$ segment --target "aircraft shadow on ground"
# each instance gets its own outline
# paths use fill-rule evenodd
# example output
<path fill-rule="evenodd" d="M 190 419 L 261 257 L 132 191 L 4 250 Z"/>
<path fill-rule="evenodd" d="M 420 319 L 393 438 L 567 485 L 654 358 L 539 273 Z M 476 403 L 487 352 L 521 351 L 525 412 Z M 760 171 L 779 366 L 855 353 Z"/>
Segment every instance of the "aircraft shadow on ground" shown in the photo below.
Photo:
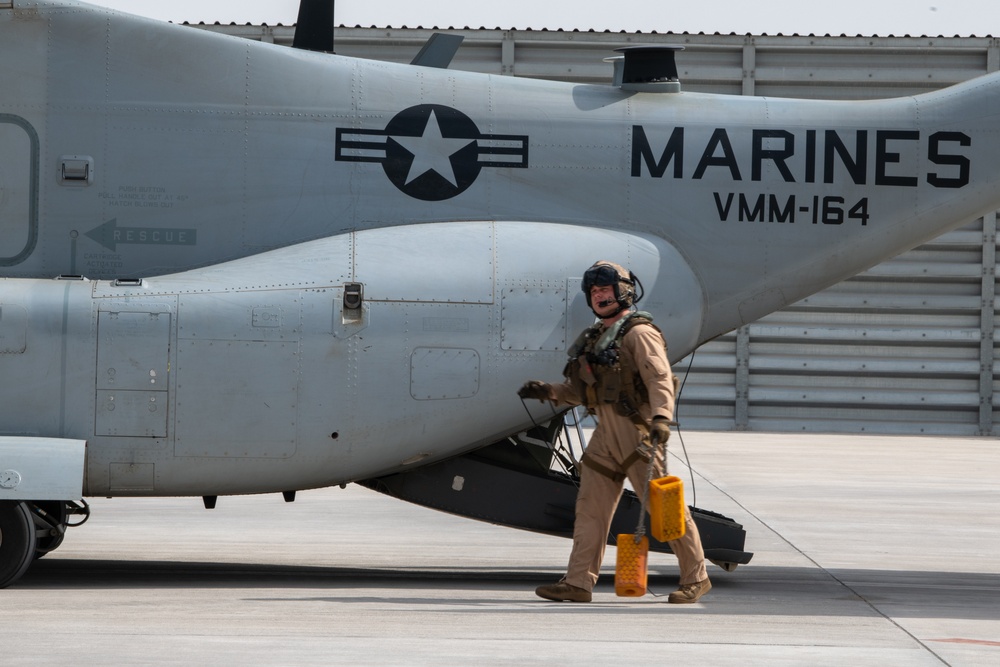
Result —
<path fill-rule="evenodd" d="M 535 586 L 557 580 L 562 570 L 525 569 L 419 568 L 410 569 L 350 568 L 272 564 L 115 560 L 41 559 L 15 587 L 40 590 L 221 588 L 232 589 L 288 588 L 357 589 L 357 594 L 323 598 L 335 602 L 359 602 L 373 599 L 364 589 L 391 588 L 412 591 L 448 588 L 456 593 L 453 598 L 418 597 L 422 603 L 455 603 L 466 599 L 463 590 L 532 590 Z M 721 611 L 732 609 L 746 615 L 804 615 L 853 616 L 879 609 L 895 617 L 1000 620 L 1000 607 L 994 603 L 1000 593 L 1000 575 L 989 573 L 959 573 L 903 570 L 823 569 L 798 567 L 747 567 L 728 574 L 711 567 L 713 606 Z M 659 596 L 671 592 L 677 583 L 676 572 L 669 569 L 649 572 L 649 589 Z M 613 576 L 602 575 L 596 593 L 613 593 Z M 398 598 L 399 603 L 414 603 L 413 595 Z M 380 601 L 392 603 L 396 597 L 378 596 Z"/>

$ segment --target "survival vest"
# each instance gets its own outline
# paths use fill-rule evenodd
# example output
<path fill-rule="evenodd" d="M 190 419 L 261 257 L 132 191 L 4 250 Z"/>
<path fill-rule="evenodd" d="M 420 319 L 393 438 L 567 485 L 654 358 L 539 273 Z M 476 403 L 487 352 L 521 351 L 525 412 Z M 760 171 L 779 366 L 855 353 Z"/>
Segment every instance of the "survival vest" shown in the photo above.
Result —
<path fill-rule="evenodd" d="M 588 412 L 593 413 L 598 404 L 613 404 L 617 413 L 639 424 L 642 420 L 639 414 L 639 407 L 649 402 L 648 392 L 635 364 L 635 360 L 621 350 L 621 341 L 632 328 L 642 325 L 650 326 L 660 333 L 666 350 L 666 343 L 659 328 L 653 323 L 651 315 L 641 310 L 622 318 L 605 330 L 599 322 L 583 331 L 569 350 L 569 359 L 564 370 L 564 375 L 572 383 Z"/>

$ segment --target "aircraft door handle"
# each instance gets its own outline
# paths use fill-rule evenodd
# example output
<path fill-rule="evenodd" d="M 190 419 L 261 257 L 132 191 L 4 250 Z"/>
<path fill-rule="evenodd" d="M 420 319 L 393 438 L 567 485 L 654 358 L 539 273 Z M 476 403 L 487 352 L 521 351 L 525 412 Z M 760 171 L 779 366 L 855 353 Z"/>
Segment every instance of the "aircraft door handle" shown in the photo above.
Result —
<path fill-rule="evenodd" d="M 357 310 L 361 308 L 363 304 L 363 284 L 359 283 L 346 283 L 343 298 L 343 308 L 346 310 Z"/>

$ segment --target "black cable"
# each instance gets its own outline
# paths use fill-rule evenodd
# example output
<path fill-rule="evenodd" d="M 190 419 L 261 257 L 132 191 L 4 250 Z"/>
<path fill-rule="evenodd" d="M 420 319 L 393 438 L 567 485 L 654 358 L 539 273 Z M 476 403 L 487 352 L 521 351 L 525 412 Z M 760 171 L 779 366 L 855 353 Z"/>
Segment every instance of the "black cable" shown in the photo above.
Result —
<path fill-rule="evenodd" d="M 695 480 L 693 470 L 680 427 L 681 420 L 679 419 L 680 403 L 681 396 L 692 368 L 693 362 L 698 348 L 695 348 L 690 355 L 689 362 L 675 400 L 674 419 L 677 424 L 677 433 L 680 441 L 686 464 L 688 468 L 691 481 L 692 499 L 692 506 L 697 506 L 697 496 Z"/>
<path fill-rule="evenodd" d="M 674 420 L 677 424 L 677 434 L 679 438 L 691 479 L 692 501 L 692 506 L 697 506 L 695 479 L 681 431 L 679 415 L 680 405 L 680 399 L 682 394 L 693 364 L 693 360 L 697 351 L 697 347 L 690 355 L 689 363 L 675 399 L 674 412 Z M 647 582 L 646 592 L 655 598 L 668 597 L 670 594 L 661 594 L 654 592 Z"/>
<path fill-rule="evenodd" d="M 519 398 L 530 419 L 533 426 L 541 429 L 542 425 L 537 423 L 534 418 L 527 406 L 524 398 L 519 396 Z M 559 416 L 555 409 L 554 404 L 550 401 L 546 400 L 542 401 L 549 404 L 550 409 L 552 413 L 553 419 Z"/>

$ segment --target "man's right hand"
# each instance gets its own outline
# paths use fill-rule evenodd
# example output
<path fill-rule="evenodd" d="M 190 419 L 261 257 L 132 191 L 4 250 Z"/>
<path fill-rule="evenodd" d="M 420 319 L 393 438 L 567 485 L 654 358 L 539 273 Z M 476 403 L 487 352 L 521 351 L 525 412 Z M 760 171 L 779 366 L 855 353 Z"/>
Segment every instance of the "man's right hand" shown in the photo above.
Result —
<path fill-rule="evenodd" d="M 517 392 L 520 398 L 525 399 L 536 399 L 541 401 L 550 400 L 550 384 L 535 380 L 530 380 L 523 385 Z"/>
<path fill-rule="evenodd" d="M 657 416 L 653 418 L 650 429 L 650 438 L 651 442 L 654 446 L 667 443 L 670 436 L 669 420 L 661 416 Z"/>

